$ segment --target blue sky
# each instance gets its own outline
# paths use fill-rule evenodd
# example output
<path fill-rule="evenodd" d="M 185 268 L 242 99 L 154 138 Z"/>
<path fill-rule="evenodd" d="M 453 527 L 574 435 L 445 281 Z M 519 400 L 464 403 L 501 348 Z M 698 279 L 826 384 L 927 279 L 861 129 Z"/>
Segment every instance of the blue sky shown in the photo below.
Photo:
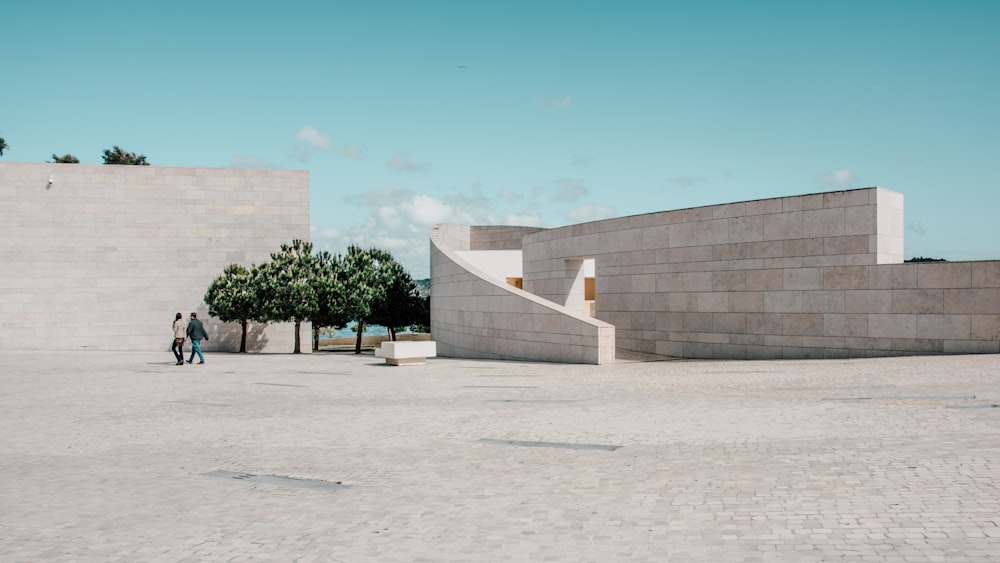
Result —
<path fill-rule="evenodd" d="M 351 243 L 388 249 L 417 279 L 428 276 L 428 233 L 435 222 L 550 226 L 678 208 L 879 185 L 906 195 L 906 255 L 966 260 L 1000 258 L 1000 178 L 1000 1 L 685 2 L 467 2 L 188 2 L 165 2 L 11 2 L 0 13 L 4 55 L 0 61 L 0 134 L 10 146 L 3 161 L 37 162 L 70 152 L 86 163 L 100 163 L 102 150 L 116 144 L 147 156 L 152 165 L 304 169 L 310 172 L 312 238 L 316 246 L 340 253 Z"/>

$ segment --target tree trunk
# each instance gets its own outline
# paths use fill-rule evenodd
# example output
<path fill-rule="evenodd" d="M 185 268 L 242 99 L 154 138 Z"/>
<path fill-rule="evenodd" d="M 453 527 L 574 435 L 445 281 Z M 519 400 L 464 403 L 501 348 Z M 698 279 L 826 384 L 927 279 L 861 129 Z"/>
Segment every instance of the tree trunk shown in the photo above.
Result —
<path fill-rule="evenodd" d="M 319 351 L 319 340 L 320 328 L 314 325 L 313 330 L 313 351 Z"/>
<path fill-rule="evenodd" d="M 294 346 L 293 354 L 297 354 L 301 353 L 300 340 L 300 327 L 301 321 L 296 318 L 294 327 L 295 331 Z"/>
<path fill-rule="evenodd" d="M 387 328 L 390 338 L 390 340 L 394 342 L 397 340 L 396 336 L 396 332 L 394 326 L 390 324 Z"/>
<path fill-rule="evenodd" d="M 247 328 L 248 322 L 246 319 L 241 321 L 242 328 L 242 332 L 239 353 L 246 353 Z"/>
<path fill-rule="evenodd" d="M 362 338 L 364 330 L 364 322 L 360 320 L 357 323 L 357 330 L 356 341 L 355 354 L 361 354 Z"/>

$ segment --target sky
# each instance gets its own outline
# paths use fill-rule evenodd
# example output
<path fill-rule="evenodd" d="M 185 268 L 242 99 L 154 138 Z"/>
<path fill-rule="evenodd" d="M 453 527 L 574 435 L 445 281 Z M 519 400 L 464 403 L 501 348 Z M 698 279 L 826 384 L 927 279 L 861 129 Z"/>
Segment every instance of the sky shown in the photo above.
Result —
<path fill-rule="evenodd" d="M 1000 259 L 1000 2 L 990 1 L 588 1 L 287 1 L 9 2 L 0 12 L 0 134 L 9 146 L 0 161 L 39 163 L 70 152 L 84 163 L 101 164 L 103 150 L 115 145 L 146 156 L 152 165 L 308 170 L 310 177 L 311 238 L 316 248 L 343 253 L 350 244 L 386 249 L 417 279 L 429 277 L 429 233 L 435 223 L 556 227 L 592 220 L 723 203 L 877 186 L 905 194 L 906 255 L 959 260 Z"/>

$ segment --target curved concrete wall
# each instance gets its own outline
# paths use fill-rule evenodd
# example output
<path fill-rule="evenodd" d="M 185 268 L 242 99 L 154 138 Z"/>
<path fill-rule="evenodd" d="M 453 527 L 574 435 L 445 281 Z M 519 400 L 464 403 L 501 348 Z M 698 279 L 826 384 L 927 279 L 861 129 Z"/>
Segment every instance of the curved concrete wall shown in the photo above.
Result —
<path fill-rule="evenodd" d="M 496 278 L 460 256 L 459 251 L 480 250 L 519 250 L 523 236 L 540 231 L 534 228 L 512 227 L 471 227 L 459 225 L 436 225 L 431 233 L 431 276 L 432 280 L 431 319 L 432 338 L 438 343 L 438 355 L 448 357 L 544 361 L 552 362 L 601 364 L 614 362 L 615 349 L 615 328 L 609 324 L 586 316 L 509 285 L 502 279 Z"/>

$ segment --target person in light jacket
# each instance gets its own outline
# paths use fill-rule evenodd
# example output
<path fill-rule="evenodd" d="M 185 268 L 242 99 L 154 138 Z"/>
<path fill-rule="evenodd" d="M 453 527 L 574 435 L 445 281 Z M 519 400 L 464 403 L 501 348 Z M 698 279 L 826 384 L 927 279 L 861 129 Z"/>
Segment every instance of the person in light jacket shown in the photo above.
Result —
<path fill-rule="evenodd" d="M 176 359 L 176 365 L 184 365 L 184 360 L 183 346 L 186 338 L 187 324 L 183 319 L 182 313 L 178 312 L 172 325 L 174 338 L 173 344 L 171 349 Z"/>
<path fill-rule="evenodd" d="M 208 334 L 200 320 L 198 320 L 195 312 L 191 312 L 190 317 L 190 321 L 187 325 L 186 332 L 187 337 L 191 339 L 192 350 L 187 363 L 192 363 L 196 353 L 199 358 L 199 364 L 205 364 L 203 355 L 200 346 L 201 339 L 209 340 Z"/>

